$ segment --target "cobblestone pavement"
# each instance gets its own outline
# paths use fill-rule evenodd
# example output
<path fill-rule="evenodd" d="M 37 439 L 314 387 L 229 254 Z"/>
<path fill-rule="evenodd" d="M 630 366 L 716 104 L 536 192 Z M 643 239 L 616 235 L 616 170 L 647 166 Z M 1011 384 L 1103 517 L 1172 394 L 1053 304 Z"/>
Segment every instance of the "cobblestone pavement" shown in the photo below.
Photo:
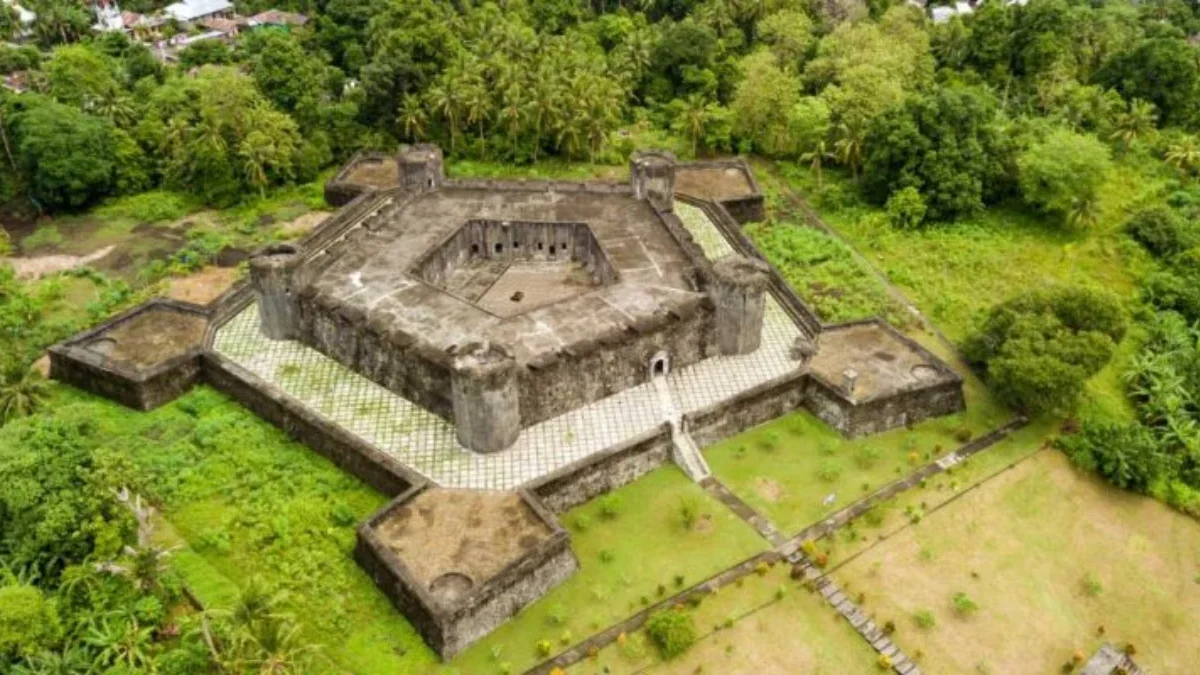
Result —
<path fill-rule="evenodd" d="M 218 330 L 214 350 L 279 388 L 325 418 L 395 458 L 437 484 L 447 487 L 485 489 L 510 489 L 651 430 L 663 423 L 661 408 L 653 384 L 640 385 L 526 429 L 512 448 L 487 456 L 468 451 L 457 443 L 452 424 L 296 341 L 272 341 L 263 337 L 258 328 L 257 306 L 251 305 Z M 671 372 L 666 379 L 680 413 L 699 410 L 793 371 L 797 364 L 788 357 L 791 346 L 800 332 L 774 297 L 767 297 L 761 348 L 750 355 L 712 358 Z M 734 252 L 730 244 L 700 209 L 677 203 L 682 218 L 707 255 L 719 257 Z"/>

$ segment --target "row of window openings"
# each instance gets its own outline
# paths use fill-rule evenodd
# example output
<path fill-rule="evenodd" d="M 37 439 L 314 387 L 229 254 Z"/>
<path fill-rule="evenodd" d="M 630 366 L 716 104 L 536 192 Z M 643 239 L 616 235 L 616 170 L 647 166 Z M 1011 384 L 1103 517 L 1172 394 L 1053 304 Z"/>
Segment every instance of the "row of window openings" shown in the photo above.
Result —
<path fill-rule="evenodd" d="M 504 244 L 498 242 L 494 244 L 494 253 L 502 253 L 504 248 Z M 478 244 L 471 244 L 471 255 L 478 255 L 480 251 L 480 248 Z M 549 247 L 549 254 L 554 255 L 556 251 L 556 246 L 552 243 Z M 537 250 L 541 251 L 544 250 L 544 242 L 537 242 Z M 514 242 L 512 246 L 513 249 L 520 249 L 520 242 Z M 564 242 L 561 246 L 564 251 L 567 249 L 567 244 Z"/>

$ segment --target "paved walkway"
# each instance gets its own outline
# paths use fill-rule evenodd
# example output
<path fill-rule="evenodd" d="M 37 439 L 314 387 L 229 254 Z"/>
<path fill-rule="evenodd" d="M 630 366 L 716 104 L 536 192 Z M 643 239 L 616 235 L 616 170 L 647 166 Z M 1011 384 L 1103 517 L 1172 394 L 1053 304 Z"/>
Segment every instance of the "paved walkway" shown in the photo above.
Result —
<path fill-rule="evenodd" d="M 477 454 L 458 445 L 452 424 L 297 341 L 272 341 L 261 336 L 256 305 L 252 304 L 217 331 L 214 348 L 224 356 L 276 386 L 322 417 L 403 463 L 432 482 L 445 487 L 485 489 L 511 489 L 611 447 L 648 433 L 663 423 L 662 407 L 654 383 L 634 387 L 523 430 L 515 446 L 495 454 Z M 794 371 L 798 363 L 791 358 L 791 348 L 801 331 L 773 295 L 766 299 L 761 347 L 751 354 L 710 358 L 670 372 L 664 379 L 678 414 L 685 414 L 706 408 Z M 733 251 L 732 246 L 702 210 L 679 203 L 681 219 L 709 257 L 718 258 Z"/>

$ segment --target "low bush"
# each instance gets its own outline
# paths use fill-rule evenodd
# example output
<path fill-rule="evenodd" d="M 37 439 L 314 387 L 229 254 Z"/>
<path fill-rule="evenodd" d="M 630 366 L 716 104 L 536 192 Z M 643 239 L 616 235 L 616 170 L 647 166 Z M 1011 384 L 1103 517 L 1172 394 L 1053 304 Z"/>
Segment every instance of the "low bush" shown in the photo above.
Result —
<path fill-rule="evenodd" d="M 694 619 L 691 614 L 679 609 L 668 609 L 652 615 L 648 620 L 646 626 L 647 635 L 660 652 L 664 658 L 669 659 L 677 657 L 687 651 L 695 642 L 697 633 Z"/>
<path fill-rule="evenodd" d="M 917 626 L 924 630 L 930 630 L 936 626 L 936 619 L 933 613 L 927 609 L 923 609 L 917 611 L 914 615 L 914 620 Z"/>
<path fill-rule="evenodd" d="M 960 617 L 966 617 L 976 614 L 979 608 L 977 604 L 964 592 L 956 592 L 952 597 L 952 604 L 955 611 Z"/>

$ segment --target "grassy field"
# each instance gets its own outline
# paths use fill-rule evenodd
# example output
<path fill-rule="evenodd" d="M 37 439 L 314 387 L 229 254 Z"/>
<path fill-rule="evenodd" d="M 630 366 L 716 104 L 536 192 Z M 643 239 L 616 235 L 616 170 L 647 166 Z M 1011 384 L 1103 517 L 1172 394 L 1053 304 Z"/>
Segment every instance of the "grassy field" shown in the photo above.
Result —
<path fill-rule="evenodd" d="M 765 550 L 768 544 L 730 511 L 717 502 L 672 465 L 655 471 L 606 497 L 583 505 L 561 516 L 572 536 L 572 546 L 581 567 L 575 575 L 453 661 L 451 665 L 464 675 L 502 673 L 506 664 L 512 672 L 521 672 L 539 661 L 538 642 L 550 639 L 555 652 L 641 610 L 647 605 Z M 691 530 L 685 528 L 680 510 L 685 503 L 695 508 L 698 518 Z M 611 504 L 618 504 L 616 517 L 606 517 L 602 511 Z"/>
<path fill-rule="evenodd" d="M 867 610 L 897 625 L 896 641 L 910 654 L 920 651 L 928 673 L 1054 673 L 1077 652 L 1088 655 L 1104 641 L 1135 644 L 1139 664 L 1157 673 L 1191 673 L 1200 653 L 1194 630 L 1200 615 L 1200 524 L 1150 499 L 1120 492 L 1076 470 L 1056 451 L 1046 450 L 874 547 L 834 574 L 842 583 L 867 596 Z M 955 609 L 952 595 L 964 592 L 979 608 L 965 617 Z M 924 611 L 934 620 L 931 628 L 918 628 L 916 616 Z"/>
<path fill-rule="evenodd" d="M 285 607 L 303 623 L 306 638 L 320 647 L 318 669 L 324 672 L 387 673 L 478 673 L 521 672 L 541 659 L 537 643 L 548 639 L 555 651 L 637 611 L 679 586 L 692 584 L 765 549 L 766 541 L 672 466 L 661 468 L 606 498 L 580 506 L 564 515 L 581 571 L 503 627 L 446 666 L 441 663 L 353 560 L 354 528 L 387 499 L 215 391 L 204 386 L 151 413 L 138 413 L 65 387 L 58 387 L 49 414 L 86 417 L 100 424 L 99 440 L 124 454 L 145 478 L 137 488 L 161 506 L 160 542 L 175 547 L 174 564 L 202 601 L 214 607 L 228 606 L 251 579 L 261 579 L 269 589 L 286 594 Z M 681 512 L 686 503 L 697 515 L 694 525 L 685 528 Z"/>
<path fill-rule="evenodd" d="M 807 675 L 840 675 L 872 672 L 875 654 L 845 622 L 816 596 L 788 579 L 787 565 L 777 565 L 764 575 L 751 575 L 705 599 L 693 612 L 700 638 L 689 651 L 674 660 L 664 661 L 642 630 L 630 635 L 568 670 L 572 675 L 588 675 L 640 673 L 691 675 L 698 672 L 737 675 L 756 673 L 803 673 Z"/>
<path fill-rule="evenodd" d="M 1073 284 L 1099 286 L 1124 297 L 1133 297 L 1137 280 L 1149 263 L 1147 254 L 1122 231 L 1126 216 L 1143 200 L 1163 188 L 1168 176 L 1156 172 L 1162 167 L 1128 162 L 1119 164 L 1103 188 L 1100 221 L 1087 231 L 1064 229 L 1060 224 L 1002 204 L 973 217 L 916 230 L 895 229 L 887 224 L 882 209 L 863 202 L 849 176 L 826 171 L 824 192 L 818 191 L 807 169 L 796 164 L 755 162 L 761 184 L 780 211 L 787 210 L 789 189 L 807 198 L 823 218 L 910 298 L 950 339 L 957 342 L 968 334 L 980 313 L 1022 291 L 1052 284 Z M 1109 415 L 1128 418 L 1133 414 L 1124 398 L 1119 376 L 1135 350 L 1135 339 L 1126 338 L 1113 362 L 1089 383 L 1088 405 L 1098 406 Z"/>
<path fill-rule="evenodd" d="M 785 533 L 794 533 L 956 447 L 966 438 L 976 436 L 1002 423 L 1006 417 L 984 415 L 982 408 L 971 408 L 967 413 L 928 421 L 911 430 L 902 428 L 863 438 L 848 440 L 806 411 L 795 412 L 707 448 L 703 453 L 715 475 L 748 504 L 766 515 Z M 828 506 L 823 505 L 823 498 L 835 494 L 835 501 Z"/>

